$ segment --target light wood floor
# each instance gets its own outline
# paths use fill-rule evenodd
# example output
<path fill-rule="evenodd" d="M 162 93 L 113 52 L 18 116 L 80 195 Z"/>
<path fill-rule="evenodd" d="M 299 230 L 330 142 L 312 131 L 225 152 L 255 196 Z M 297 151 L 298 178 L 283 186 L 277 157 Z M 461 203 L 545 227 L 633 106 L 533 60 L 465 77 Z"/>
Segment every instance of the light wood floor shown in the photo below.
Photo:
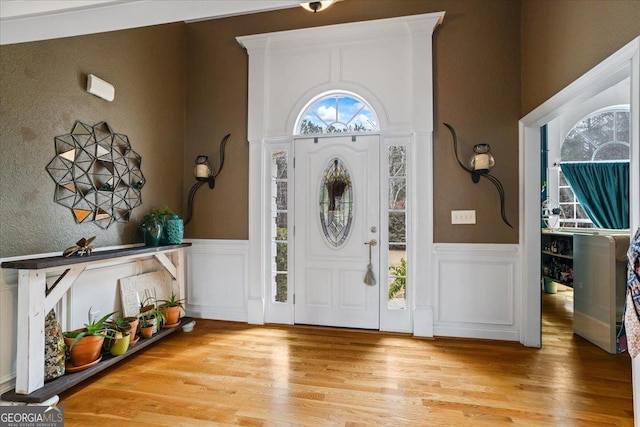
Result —
<path fill-rule="evenodd" d="M 441 338 L 426 340 L 395 334 L 309 327 L 254 326 L 238 323 L 199 320 L 193 333 L 177 333 L 60 397 L 67 426 L 133 426 L 154 425 L 196 426 L 227 425 L 256 426 L 497 426 L 506 425 L 533 426 L 633 426 L 630 358 L 627 354 L 611 355 L 571 333 L 571 293 L 544 294 L 543 349 L 526 348 L 517 343 Z"/>

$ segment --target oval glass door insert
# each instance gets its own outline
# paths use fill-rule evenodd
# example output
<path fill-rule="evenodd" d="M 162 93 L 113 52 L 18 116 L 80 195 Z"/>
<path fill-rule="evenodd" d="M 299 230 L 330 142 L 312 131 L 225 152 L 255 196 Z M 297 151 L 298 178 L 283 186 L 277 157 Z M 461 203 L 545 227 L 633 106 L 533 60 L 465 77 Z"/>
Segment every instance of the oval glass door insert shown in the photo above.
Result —
<path fill-rule="evenodd" d="M 323 232 L 329 244 L 334 247 L 339 247 L 344 243 L 348 236 L 350 230 L 353 217 L 353 189 L 351 176 L 344 162 L 338 158 L 334 158 L 328 164 L 324 170 L 320 189 L 319 200 L 320 219 Z"/>

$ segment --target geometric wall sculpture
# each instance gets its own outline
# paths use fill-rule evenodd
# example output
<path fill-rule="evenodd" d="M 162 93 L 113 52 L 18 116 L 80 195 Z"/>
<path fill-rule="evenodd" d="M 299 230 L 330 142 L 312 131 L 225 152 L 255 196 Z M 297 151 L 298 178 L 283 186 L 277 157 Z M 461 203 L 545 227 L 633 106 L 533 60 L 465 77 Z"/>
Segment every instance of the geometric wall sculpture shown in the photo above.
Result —
<path fill-rule="evenodd" d="M 141 171 L 141 158 L 132 148 L 126 135 L 114 133 L 105 121 L 92 126 L 76 120 L 70 133 L 55 137 L 54 141 L 56 154 L 46 167 L 49 174 L 56 184 L 54 201 L 70 209 L 77 223 L 93 222 L 105 230 L 114 222 L 128 222 L 133 209 L 141 204 L 141 190 L 145 183 L 145 179 Z"/>

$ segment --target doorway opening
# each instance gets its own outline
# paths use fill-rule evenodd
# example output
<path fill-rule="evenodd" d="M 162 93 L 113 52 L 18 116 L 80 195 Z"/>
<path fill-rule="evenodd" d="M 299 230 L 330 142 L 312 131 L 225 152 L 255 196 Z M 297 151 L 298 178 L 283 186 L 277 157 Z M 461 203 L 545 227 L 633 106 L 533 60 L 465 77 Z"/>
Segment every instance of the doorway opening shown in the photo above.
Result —
<path fill-rule="evenodd" d="M 521 341 L 528 346 L 537 347 L 541 346 L 541 300 L 540 296 L 542 279 L 541 202 L 540 198 L 542 177 L 541 170 L 541 128 L 569 111 L 578 110 L 588 100 L 628 79 L 627 91 L 631 123 L 637 123 L 640 116 L 640 94 L 635 88 L 640 87 L 640 38 L 636 38 L 590 71 L 526 116 L 520 122 L 521 133 L 520 144 L 520 168 L 523 178 L 523 189 L 521 198 L 522 226 L 520 233 L 522 249 L 523 282 L 524 286 L 523 313 L 524 320 Z M 629 138 L 630 151 L 629 172 L 629 224 L 631 229 L 635 229 L 640 223 L 640 130 L 632 126 Z M 596 260 L 587 263 L 597 264 Z"/>
<path fill-rule="evenodd" d="M 543 163 L 541 186 L 543 190 L 541 243 L 543 299 L 542 310 L 544 326 L 545 310 L 564 307 L 572 331 L 611 353 L 617 353 L 616 336 L 620 329 L 624 305 L 625 277 L 620 272 L 624 270 L 624 260 L 615 254 L 625 253 L 628 246 L 624 240 L 630 236 L 629 223 L 629 142 L 630 135 L 629 79 L 625 79 L 549 122 L 542 130 Z M 557 339 L 557 334 L 551 333 L 552 339 Z"/>

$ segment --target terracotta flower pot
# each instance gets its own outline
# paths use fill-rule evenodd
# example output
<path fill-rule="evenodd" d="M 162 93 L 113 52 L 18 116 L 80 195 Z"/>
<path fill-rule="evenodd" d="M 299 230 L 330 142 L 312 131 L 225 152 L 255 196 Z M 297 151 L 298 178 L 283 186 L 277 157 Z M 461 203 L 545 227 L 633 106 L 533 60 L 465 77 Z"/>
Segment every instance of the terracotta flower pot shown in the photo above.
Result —
<path fill-rule="evenodd" d="M 165 318 L 165 323 L 166 327 L 176 327 L 179 322 L 180 316 L 180 312 L 181 308 L 178 306 L 173 306 L 169 307 L 164 307 L 162 308 Z"/>
<path fill-rule="evenodd" d="M 132 317 L 127 317 L 123 319 L 128 322 L 131 326 L 130 332 L 132 341 L 134 339 L 137 332 L 139 322 L 139 318 L 138 318 L 134 316 L 130 316 Z"/>
<path fill-rule="evenodd" d="M 104 339 L 102 336 L 85 336 L 78 341 L 72 346 L 74 338 L 64 338 L 66 346 L 68 347 L 72 365 L 78 367 L 86 365 L 97 360 L 100 356 L 101 351 Z"/>
<path fill-rule="evenodd" d="M 150 338 L 153 334 L 153 332 L 154 326 L 149 326 L 145 327 L 140 327 L 140 331 L 143 338 Z"/>

